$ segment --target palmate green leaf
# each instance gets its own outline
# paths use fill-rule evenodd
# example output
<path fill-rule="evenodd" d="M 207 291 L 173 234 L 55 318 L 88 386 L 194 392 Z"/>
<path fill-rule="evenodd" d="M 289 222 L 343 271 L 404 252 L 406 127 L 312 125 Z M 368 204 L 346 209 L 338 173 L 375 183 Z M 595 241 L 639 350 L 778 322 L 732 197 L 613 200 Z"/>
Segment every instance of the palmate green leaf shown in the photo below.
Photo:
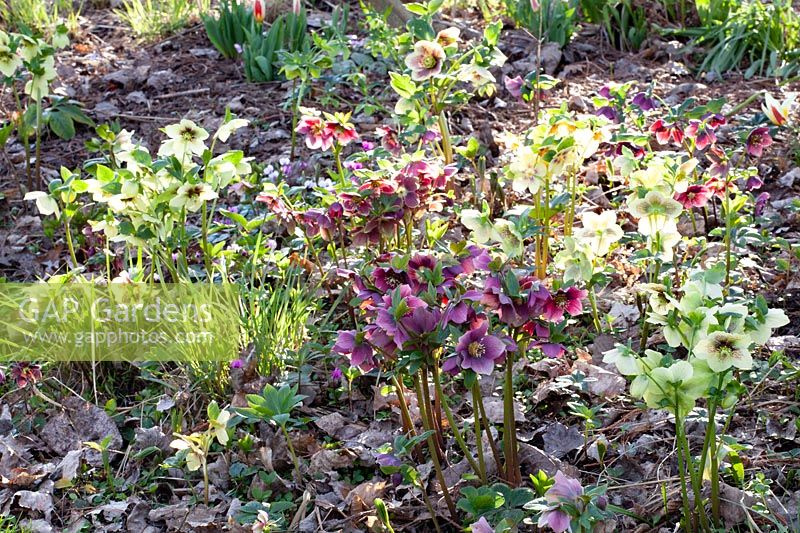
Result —
<path fill-rule="evenodd" d="M 68 115 L 57 110 L 52 110 L 48 117 L 48 125 L 55 135 L 64 140 L 71 140 L 75 135 L 75 129 L 73 120 Z"/>

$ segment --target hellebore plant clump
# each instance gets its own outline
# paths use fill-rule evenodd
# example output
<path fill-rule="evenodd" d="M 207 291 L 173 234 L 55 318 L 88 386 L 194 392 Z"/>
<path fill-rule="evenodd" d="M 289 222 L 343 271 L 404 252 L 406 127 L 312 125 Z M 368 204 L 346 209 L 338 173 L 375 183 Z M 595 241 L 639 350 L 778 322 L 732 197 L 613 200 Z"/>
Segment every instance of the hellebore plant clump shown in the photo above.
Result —
<path fill-rule="evenodd" d="M 250 500 L 229 517 L 257 532 L 293 530 L 306 521 L 306 507 L 326 474 L 352 494 L 331 507 L 366 529 L 392 532 L 404 506 L 414 507 L 422 531 L 605 531 L 642 526 L 707 532 L 726 529 L 728 490 L 754 486 L 739 457 L 748 451 L 735 440 L 731 424 L 779 363 L 769 357 L 770 340 L 791 318 L 754 280 L 757 254 L 770 248 L 768 184 L 762 161 L 800 130 L 795 101 L 758 94 L 762 109 L 744 119 L 721 99 L 669 104 L 652 88 L 632 82 L 602 86 L 581 112 L 548 92 L 560 82 L 536 71 L 505 80 L 506 92 L 498 95 L 497 78 L 506 59 L 500 48 L 501 22 L 488 23 L 482 33 L 441 25 L 440 1 L 407 4 L 410 19 L 404 29 L 392 29 L 367 13 L 365 23 L 381 29 L 383 44 L 308 32 L 302 1 L 275 25 L 303 16 L 293 47 L 269 50 L 269 63 L 252 61 L 287 78 L 286 120 L 292 119 L 291 146 L 279 159 L 263 164 L 234 146 L 253 123 L 230 113 L 208 130 L 197 117 L 164 124 L 156 147 L 117 125 L 99 125 L 87 146 L 95 156 L 41 187 L 38 150 L 43 108 L 63 31 L 50 42 L 0 31 L 0 72 L 19 105 L 35 106 L 35 131 L 14 121 L 30 160 L 27 139 L 36 133 L 35 170 L 28 168 L 26 199 L 61 226 L 68 263 L 49 283 L 141 284 L 206 283 L 237 287 L 240 352 L 221 364 L 193 360 L 188 371 L 220 385 L 175 390 L 175 398 L 191 397 L 206 406 L 200 424 L 185 424 L 186 398 L 174 412 L 163 468 L 184 468 L 194 500 L 210 509 L 220 497 L 217 478 L 228 475 L 235 497 Z M 640 415 L 669 425 L 660 435 L 674 446 L 657 468 L 663 506 L 645 512 L 618 495 L 630 487 L 620 460 L 633 461 L 627 438 L 607 438 L 606 433 Z M 340 77 L 334 58 L 376 61 L 392 101 L 369 119 L 357 105 L 320 95 L 321 71 Z M 266 4 L 259 0 L 253 6 L 223 3 L 220 19 L 204 18 L 215 46 L 231 59 L 261 38 Z M 496 154 L 455 117 L 471 102 L 490 102 L 499 96 L 512 100 L 528 127 L 511 132 L 493 123 Z M 43 391 L 42 366 L 18 362 L 7 369 L 18 387 L 58 407 Z M 355 424 L 367 389 L 375 393 L 374 428 Z M 634 399 L 612 416 L 587 397 Z M 768 505 L 769 488 L 760 491 L 759 522 L 780 522 Z M 150 384 L 163 382 L 154 366 L 139 366 Z M 313 422 L 326 434 L 321 444 L 310 438 Z M 566 421 L 530 428 L 548 414 Z M 529 3 L 539 25 L 545 17 L 538 2 Z M 558 446 L 572 439 L 578 419 L 577 445 L 563 450 Z M 372 448 L 364 444 L 377 433 L 381 442 Z M 364 435 L 357 453 L 345 449 Z M 115 475 L 106 460 L 106 475 L 113 487 Z M 618 391 L 595 393 L 610 382 Z"/>

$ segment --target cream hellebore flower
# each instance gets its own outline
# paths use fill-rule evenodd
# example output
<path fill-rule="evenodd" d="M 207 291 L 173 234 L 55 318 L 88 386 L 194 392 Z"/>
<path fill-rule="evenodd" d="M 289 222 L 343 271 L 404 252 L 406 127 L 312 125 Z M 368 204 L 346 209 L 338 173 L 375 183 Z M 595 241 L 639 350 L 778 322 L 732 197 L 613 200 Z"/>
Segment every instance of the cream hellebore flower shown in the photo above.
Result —
<path fill-rule="evenodd" d="M 460 41 L 460 29 L 455 27 L 451 27 L 446 29 L 439 31 L 436 37 L 436 42 L 444 48 L 456 44 Z"/>
<path fill-rule="evenodd" d="M 648 236 L 647 243 L 647 248 L 653 253 L 661 256 L 661 259 L 666 262 L 672 262 L 674 255 L 674 247 L 681 241 L 682 235 L 672 228 L 668 228 L 663 231 L 657 231 L 654 235 Z"/>
<path fill-rule="evenodd" d="M 764 317 L 764 321 L 759 323 L 755 330 L 746 331 L 756 344 L 762 345 L 766 343 L 772 335 L 772 331 L 790 323 L 790 321 L 785 312 L 781 309 L 769 309 Z"/>
<path fill-rule="evenodd" d="M 504 219 L 498 219 L 494 222 L 492 238 L 499 242 L 504 253 L 511 258 L 520 257 L 524 251 L 522 238 L 513 223 Z"/>
<path fill-rule="evenodd" d="M 0 72 L 5 76 L 9 77 L 13 76 L 22 64 L 22 59 L 10 49 L 10 37 L 4 32 L 0 31 Z"/>
<path fill-rule="evenodd" d="M 38 67 L 32 68 L 32 77 L 26 84 L 24 89 L 25 93 L 31 96 L 34 100 L 39 101 L 47 95 L 49 91 L 49 82 L 56 78 L 55 63 L 54 56 L 50 55 L 42 59 Z"/>
<path fill-rule="evenodd" d="M 512 178 L 512 189 L 516 192 L 521 193 L 527 191 L 534 194 L 538 191 L 541 185 L 541 178 L 545 176 L 548 171 L 548 167 L 547 163 L 535 149 L 531 146 L 522 145 L 516 150 L 514 158 L 508 168 Z"/>
<path fill-rule="evenodd" d="M 174 448 L 179 451 L 185 450 L 189 450 L 186 456 L 186 464 L 189 471 L 195 471 L 201 468 L 203 461 L 203 451 L 195 443 L 179 438 L 174 440 L 170 443 L 170 447 Z M 194 433 L 186 438 L 200 437 L 200 434 Z"/>
<path fill-rule="evenodd" d="M 170 200 L 169 204 L 172 209 L 179 210 L 183 208 L 190 212 L 196 212 L 201 208 L 204 202 L 214 199 L 218 197 L 217 193 L 206 183 L 185 183 L 178 188 L 175 196 Z"/>
<path fill-rule="evenodd" d="M 221 410 L 215 420 L 210 420 L 209 422 L 214 431 L 214 435 L 220 444 L 224 446 L 226 445 L 229 439 L 227 431 L 227 425 L 231 417 L 231 413 L 226 410 Z"/>
<path fill-rule="evenodd" d="M 405 65 L 412 70 L 411 76 L 414 81 L 423 81 L 440 74 L 446 54 L 441 45 L 435 42 L 421 40 L 414 44 L 414 52 L 408 55 L 405 59 Z"/>
<path fill-rule="evenodd" d="M 243 152 L 239 151 L 231 151 L 216 157 L 210 160 L 206 168 L 206 177 L 217 190 L 226 187 L 236 178 L 243 175 L 248 175 L 253 171 L 250 162 L 254 158 L 245 158 Z"/>
<path fill-rule="evenodd" d="M 694 355 L 699 359 L 705 360 L 710 368 L 716 372 L 722 372 L 734 367 L 745 370 L 751 369 L 753 365 L 753 359 L 748 348 L 752 342 L 749 336 L 721 331 L 715 331 L 697 343 L 694 349 Z"/>
<path fill-rule="evenodd" d="M 471 83 L 476 89 L 483 89 L 483 94 L 490 96 L 495 92 L 495 87 L 496 79 L 487 68 L 472 64 L 464 65 L 459 71 L 458 76 L 459 81 Z"/>
<path fill-rule="evenodd" d="M 161 130 L 170 138 L 162 144 L 158 152 L 158 156 L 174 156 L 180 160 L 185 160 L 187 156 L 196 155 L 202 155 L 206 148 L 204 141 L 210 136 L 207 131 L 199 127 L 192 121 L 183 118 L 178 124 L 169 125 Z"/>
<path fill-rule="evenodd" d="M 623 230 L 616 222 L 616 212 L 610 210 L 599 213 L 588 211 L 584 212 L 581 217 L 583 227 L 575 231 L 575 237 L 588 245 L 595 255 L 601 257 L 606 255 L 609 251 L 611 245 L 621 239 L 624 234 Z"/>
<path fill-rule="evenodd" d="M 593 275 L 594 269 L 592 261 L 593 255 L 592 251 L 585 243 L 579 242 L 573 237 L 568 236 L 564 238 L 564 249 L 557 254 L 554 259 L 555 264 L 564 269 L 564 281 L 589 281 Z"/>
<path fill-rule="evenodd" d="M 465 209 L 461 211 L 461 223 L 472 232 L 472 240 L 477 244 L 483 244 L 489 242 L 492 238 L 494 230 L 493 224 L 489 219 L 487 213 L 472 209 Z"/>
<path fill-rule="evenodd" d="M 146 210 L 146 204 L 140 192 L 139 184 L 134 181 L 126 180 L 122 184 L 120 193 L 114 195 L 107 199 L 108 207 L 115 213 L 122 213 L 134 209 L 140 211 Z"/>
<path fill-rule="evenodd" d="M 765 93 L 765 102 L 762 106 L 762 110 L 771 122 L 778 126 L 784 125 L 788 119 L 795 96 L 795 95 L 788 96 L 783 102 L 780 102 L 769 93 Z"/>
<path fill-rule="evenodd" d="M 214 137 L 223 143 L 227 142 L 229 138 L 235 131 L 248 125 L 249 121 L 242 119 L 235 118 L 226 122 L 219 127 Z"/>
<path fill-rule="evenodd" d="M 32 191 L 25 194 L 24 200 L 35 200 L 38 211 L 41 215 L 46 216 L 53 214 L 57 217 L 61 216 L 58 204 L 56 200 L 46 192 L 42 191 Z"/>
<path fill-rule="evenodd" d="M 29 62 L 38 56 L 41 50 L 41 46 L 43 43 L 37 39 L 22 35 L 20 45 L 18 51 L 25 61 Z"/>
<path fill-rule="evenodd" d="M 66 47 L 69 45 L 69 41 L 68 30 L 63 23 L 58 25 L 52 39 L 52 45 L 54 48 L 61 49 Z"/>
<path fill-rule="evenodd" d="M 639 198 L 629 201 L 629 212 L 639 219 L 638 229 L 640 233 L 646 236 L 654 235 L 656 232 L 668 229 L 674 231 L 675 226 L 675 219 L 679 216 L 682 211 L 682 206 L 680 203 L 658 191 L 649 191 L 644 198 Z"/>
<path fill-rule="evenodd" d="M 696 399 L 702 396 L 707 392 L 712 376 L 705 362 L 698 360 L 690 362 L 684 361 L 678 361 L 667 367 L 660 366 L 651 370 L 646 378 L 648 382 L 644 383 L 644 375 L 637 377 L 631 385 L 631 395 L 642 397 L 649 407 L 656 408 L 665 408 L 672 412 L 677 408 L 681 417 L 686 415 L 694 406 Z"/>
<path fill-rule="evenodd" d="M 657 283 L 647 283 L 639 285 L 639 289 L 648 296 L 648 302 L 653 312 L 662 315 L 667 315 L 675 307 L 668 293 L 667 289 L 663 284 Z"/>

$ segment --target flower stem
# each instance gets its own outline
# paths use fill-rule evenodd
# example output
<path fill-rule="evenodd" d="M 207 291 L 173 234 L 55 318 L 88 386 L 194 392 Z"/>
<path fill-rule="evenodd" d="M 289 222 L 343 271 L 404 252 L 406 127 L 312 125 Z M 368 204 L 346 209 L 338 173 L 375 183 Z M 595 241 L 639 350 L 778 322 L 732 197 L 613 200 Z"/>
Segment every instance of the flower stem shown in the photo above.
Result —
<path fill-rule="evenodd" d="M 687 532 L 691 533 L 692 529 L 691 511 L 690 510 L 686 480 L 686 467 L 682 444 L 683 420 L 680 416 L 676 405 L 675 421 L 676 437 L 676 453 L 678 460 L 679 475 L 683 510 L 683 516 L 684 526 Z"/>
<path fill-rule="evenodd" d="M 296 454 L 288 432 L 285 425 L 280 425 L 281 429 L 285 437 L 287 444 L 287 448 L 290 454 L 294 467 L 296 480 L 299 484 L 303 478 L 301 476 L 299 460 Z"/>
<path fill-rule="evenodd" d="M 337 169 L 340 179 L 340 184 L 343 188 L 347 185 L 344 171 L 341 160 L 341 147 L 338 142 L 334 142 L 333 147 L 333 153 L 336 161 Z"/>
<path fill-rule="evenodd" d="M 602 325 L 599 317 L 598 306 L 597 308 L 595 289 L 593 284 L 588 295 L 591 306 L 593 317 L 593 322 L 597 332 L 602 334 Z"/>
<path fill-rule="evenodd" d="M 212 283 L 213 278 L 208 246 L 208 222 L 207 202 L 202 203 L 201 222 L 201 233 L 203 257 L 207 276 L 207 281 Z"/>
<path fill-rule="evenodd" d="M 41 157 L 41 120 L 42 116 L 41 105 L 41 100 L 36 102 L 36 122 L 35 155 L 35 173 L 38 186 L 42 186 L 41 173 L 41 165 L 40 161 Z"/>
<path fill-rule="evenodd" d="M 470 452 L 462 436 L 458 427 L 455 422 L 452 412 L 444 396 L 438 373 L 436 371 L 433 377 L 438 396 L 441 400 L 442 406 L 444 410 L 446 418 L 452 430 L 456 441 L 476 475 L 484 479 L 483 471 L 475 461 Z M 480 441 L 478 441 L 478 449 L 481 446 Z"/>
<path fill-rule="evenodd" d="M 452 518 L 455 520 L 457 516 L 456 509 L 445 481 L 437 452 L 437 445 L 431 432 L 426 439 L 434 469 L 446 503 Z M 424 413 L 422 417 L 426 431 L 432 431 L 431 422 L 426 412 L 424 401 L 420 401 L 419 406 L 421 413 Z M 414 379 L 414 383 L 418 399 L 421 400 L 425 397 L 423 393 L 422 386 L 418 374 Z"/>
<path fill-rule="evenodd" d="M 415 436 L 414 427 L 405 398 L 404 389 L 400 380 L 396 376 L 392 376 L 392 381 L 397 394 L 401 412 L 401 417 L 405 432 Z"/>
<path fill-rule="evenodd" d="M 479 468 L 481 481 L 484 486 L 487 482 L 486 466 L 483 447 L 481 425 L 482 423 L 479 404 L 481 402 L 480 397 L 480 390 L 477 381 L 472 385 L 472 389 L 474 418 L 474 428 Z M 489 434 L 487 439 L 491 440 L 491 434 Z"/>
<path fill-rule="evenodd" d="M 511 485 L 515 487 L 519 485 L 521 481 L 521 475 L 517 461 L 517 453 L 515 436 L 516 432 L 513 399 L 513 357 L 509 354 L 506 359 L 505 379 L 504 388 L 504 433 L 503 438 L 505 462 L 505 473 L 506 481 Z"/>
<path fill-rule="evenodd" d="M 444 111 L 444 110 L 439 112 L 438 120 L 440 132 L 442 139 L 442 148 L 446 165 L 452 164 L 454 160 L 451 140 L 448 126 Z"/>
<path fill-rule="evenodd" d="M 69 218 L 65 216 L 65 231 L 66 241 L 71 259 L 73 263 L 74 268 L 78 268 L 78 263 L 75 252 L 73 241 L 71 234 L 70 222 Z"/>

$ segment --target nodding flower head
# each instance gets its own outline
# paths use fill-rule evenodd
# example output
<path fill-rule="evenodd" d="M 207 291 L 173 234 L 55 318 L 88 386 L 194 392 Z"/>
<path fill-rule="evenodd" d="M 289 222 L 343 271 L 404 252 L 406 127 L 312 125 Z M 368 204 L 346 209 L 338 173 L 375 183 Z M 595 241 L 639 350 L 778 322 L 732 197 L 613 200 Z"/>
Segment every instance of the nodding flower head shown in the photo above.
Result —
<path fill-rule="evenodd" d="M 414 52 L 408 55 L 405 60 L 407 67 L 411 69 L 413 81 L 423 81 L 439 74 L 446 56 L 445 51 L 439 43 L 429 41 L 421 40 L 414 45 Z"/>
<path fill-rule="evenodd" d="M 749 134 L 746 141 L 746 152 L 753 157 L 762 157 L 764 148 L 768 147 L 773 144 L 773 140 L 770 135 L 768 127 L 759 127 L 752 130 Z"/>

